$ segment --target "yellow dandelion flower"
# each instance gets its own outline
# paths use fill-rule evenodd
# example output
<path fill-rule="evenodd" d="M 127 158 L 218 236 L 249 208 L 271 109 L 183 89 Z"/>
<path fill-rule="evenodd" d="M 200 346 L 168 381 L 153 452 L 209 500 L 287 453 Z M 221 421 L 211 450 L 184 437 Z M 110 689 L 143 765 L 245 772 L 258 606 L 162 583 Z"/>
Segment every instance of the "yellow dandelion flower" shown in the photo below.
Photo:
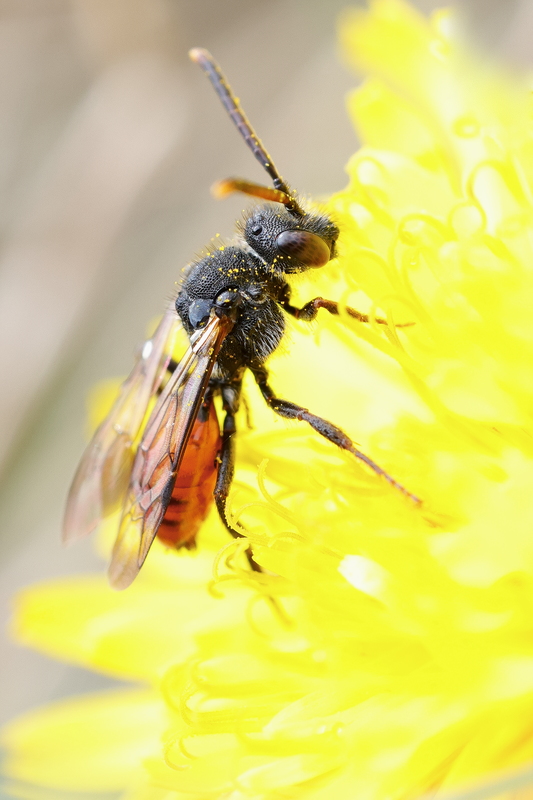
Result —
<path fill-rule="evenodd" d="M 57 790 L 115 791 L 138 800 L 182 800 L 192 797 L 246 800 L 412 797 L 476 785 L 510 774 L 515 778 L 493 785 L 502 796 L 533 757 L 533 584 L 532 425 L 533 295 L 532 136 L 529 94 L 518 81 L 474 62 L 457 43 L 451 14 L 440 11 L 428 22 L 399 0 L 373 0 L 368 11 L 351 11 L 342 18 L 341 36 L 347 60 L 367 75 L 367 82 L 349 98 L 349 110 L 365 145 L 349 162 L 350 185 L 327 204 L 342 228 L 340 259 L 321 273 L 302 277 L 295 288 L 302 302 L 319 294 L 388 318 L 390 327 L 325 316 L 310 334 L 301 322 L 291 324 L 289 354 L 272 359 L 275 382 L 287 396 L 342 426 L 382 465 L 424 501 L 421 509 L 310 432 L 274 419 L 269 409 L 253 401 L 254 429 L 241 433 L 232 509 L 244 522 L 263 575 L 250 575 L 239 558 L 240 542 L 227 543 L 214 515 L 207 520 L 197 556 L 175 556 L 155 547 L 134 586 L 124 594 L 111 593 L 101 578 L 60 581 L 26 590 L 19 599 L 15 630 L 20 639 L 52 655 L 148 686 L 60 704 L 15 721 L 4 733 L 7 775 L 16 782 Z M 283 619 L 272 605 L 272 597 L 286 611 Z M 217 579 L 210 584 L 213 560 Z"/>

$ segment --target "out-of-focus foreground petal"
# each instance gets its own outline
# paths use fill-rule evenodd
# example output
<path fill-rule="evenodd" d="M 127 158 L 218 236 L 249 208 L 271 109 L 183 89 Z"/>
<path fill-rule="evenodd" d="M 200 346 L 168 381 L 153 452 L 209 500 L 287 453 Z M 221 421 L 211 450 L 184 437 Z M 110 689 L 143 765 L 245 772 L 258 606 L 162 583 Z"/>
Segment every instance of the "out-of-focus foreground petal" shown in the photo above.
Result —
<path fill-rule="evenodd" d="M 142 759 L 157 750 L 160 733 L 165 723 L 165 716 L 158 695 L 144 690 L 125 690 L 101 693 L 59 702 L 21 717 L 7 726 L 2 733 L 2 742 L 9 754 L 3 769 L 11 779 L 62 791 L 82 789 L 86 792 L 104 792 L 119 791 L 125 786 L 143 780 Z"/>

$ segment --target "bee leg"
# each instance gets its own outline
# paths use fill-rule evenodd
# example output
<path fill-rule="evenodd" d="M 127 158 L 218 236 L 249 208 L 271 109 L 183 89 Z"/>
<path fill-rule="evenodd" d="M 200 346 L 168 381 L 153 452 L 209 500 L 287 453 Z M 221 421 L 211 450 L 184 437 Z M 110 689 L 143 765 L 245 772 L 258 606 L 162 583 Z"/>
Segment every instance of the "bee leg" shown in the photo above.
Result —
<path fill-rule="evenodd" d="M 247 428 L 251 430 L 254 428 L 252 416 L 250 406 L 248 402 L 245 394 L 243 392 L 242 398 L 243 404 L 245 411 Z"/>
<path fill-rule="evenodd" d="M 239 405 L 240 393 L 240 386 L 236 388 L 232 385 L 222 388 L 223 406 L 226 413 L 224 421 L 222 436 L 222 447 L 214 494 L 215 503 L 221 520 L 228 531 L 234 538 L 242 538 L 246 536 L 245 529 L 238 523 L 236 528 L 229 524 L 226 514 L 226 505 L 234 474 L 235 456 L 235 440 L 236 426 L 235 415 Z M 260 566 L 254 561 L 251 549 L 247 547 L 246 556 L 251 567 L 254 571 L 261 572 Z"/>
<path fill-rule="evenodd" d="M 287 300 L 282 299 L 280 303 L 286 312 L 298 319 L 305 321 L 313 321 L 316 317 L 320 308 L 323 308 L 333 315 L 339 315 L 339 302 L 328 300 L 321 297 L 316 297 L 308 302 L 301 308 L 289 304 Z M 379 324 L 388 325 L 387 320 L 379 317 L 372 318 L 348 306 L 344 306 L 343 309 L 349 316 L 363 323 L 368 323 L 374 321 Z M 395 327 L 408 327 L 415 323 L 398 323 Z"/>
<path fill-rule="evenodd" d="M 276 397 L 268 382 L 268 375 L 267 370 L 263 367 L 253 371 L 260 390 L 266 402 L 276 413 L 285 418 L 298 420 L 307 422 L 315 431 L 340 448 L 349 452 L 368 466 L 378 475 L 382 477 L 392 486 L 418 505 L 421 503 L 420 499 L 411 493 L 375 462 L 355 447 L 351 439 L 339 428 L 328 421 L 313 414 L 307 409 L 291 402 Z"/>

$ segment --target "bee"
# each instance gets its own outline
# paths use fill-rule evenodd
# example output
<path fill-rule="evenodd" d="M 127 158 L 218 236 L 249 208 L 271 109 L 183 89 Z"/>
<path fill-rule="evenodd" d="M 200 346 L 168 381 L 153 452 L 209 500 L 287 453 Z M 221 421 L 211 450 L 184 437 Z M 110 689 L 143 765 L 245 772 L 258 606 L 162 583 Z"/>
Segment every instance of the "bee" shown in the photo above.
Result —
<path fill-rule="evenodd" d="M 203 69 L 243 139 L 272 180 L 272 188 L 234 177 L 217 184 L 218 196 L 237 191 L 264 201 L 247 213 L 236 244 L 226 246 L 191 264 L 186 270 L 174 306 L 167 308 L 153 336 L 146 342 L 131 373 L 121 387 L 115 405 L 95 433 L 82 458 L 69 491 L 62 535 L 67 543 L 92 532 L 106 515 L 122 505 L 122 515 L 109 569 L 110 583 L 119 590 L 128 587 L 141 569 L 155 536 L 172 548 L 193 548 L 201 525 L 214 499 L 221 520 L 232 536 L 243 537 L 246 531 L 229 523 L 225 508 L 234 473 L 236 420 L 244 372 L 250 370 L 267 405 L 285 419 L 303 421 L 336 446 L 348 452 L 416 504 L 420 501 L 358 448 L 340 428 L 299 405 L 278 397 L 270 384 L 265 363 L 283 339 L 286 314 L 307 322 L 315 319 L 320 308 L 338 315 L 339 303 L 317 296 L 301 307 L 292 304 L 287 275 L 324 267 L 335 257 L 339 228 L 327 215 L 307 212 L 281 175 L 245 115 L 214 58 L 205 50 L 197 48 L 190 51 L 191 59 Z M 169 355 L 177 326 L 181 326 L 188 336 L 188 348 L 177 364 Z M 220 395 L 225 419 L 221 429 L 213 400 Z M 346 313 L 363 323 L 368 317 L 349 307 Z M 247 554 L 252 569 L 260 570 L 249 548 Z M 155 405 L 143 430 L 147 410 L 155 398 Z"/>

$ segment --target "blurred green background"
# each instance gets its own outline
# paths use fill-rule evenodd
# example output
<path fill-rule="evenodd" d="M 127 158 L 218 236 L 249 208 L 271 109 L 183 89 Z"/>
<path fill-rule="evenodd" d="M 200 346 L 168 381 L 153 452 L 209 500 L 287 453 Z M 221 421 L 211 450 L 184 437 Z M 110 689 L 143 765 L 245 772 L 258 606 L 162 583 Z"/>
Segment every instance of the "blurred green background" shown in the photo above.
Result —
<path fill-rule="evenodd" d="M 343 68 L 337 53 L 335 30 L 337 15 L 347 4 L 338 0 L 0 0 L 0 469 L 0 592 L 3 620 L 9 620 L 11 598 L 19 587 L 54 576 L 103 569 L 89 541 L 65 551 L 58 541 L 64 496 L 84 445 L 86 393 L 97 380 L 127 372 L 149 320 L 161 311 L 164 300 L 175 293 L 180 270 L 217 233 L 230 237 L 244 202 L 238 196 L 221 203 L 212 199 L 208 189 L 215 180 L 236 174 L 263 181 L 265 176 L 228 121 L 204 76 L 186 57 L 190 46 L 206 46 L 217 57 L 284 177 L 300 191 L 318 197 L 341 188 L 345 184 L 344 165 L 358 144 L 344 112 L 344 96 L 355 80 Z M 106 679 L 50 660 L 15 645 L 1 632 L 0 718 L 5 720 L 26 709 L 61 696 L 106 686 Z M 516 66 L 530 68 L 533 57 L 533 2 L 529 0 L 463 0 L 459 4 L 468 36 L 483 50 Z M 427 11 L 443 4 L 421 0 L 415 4 Z"/>

